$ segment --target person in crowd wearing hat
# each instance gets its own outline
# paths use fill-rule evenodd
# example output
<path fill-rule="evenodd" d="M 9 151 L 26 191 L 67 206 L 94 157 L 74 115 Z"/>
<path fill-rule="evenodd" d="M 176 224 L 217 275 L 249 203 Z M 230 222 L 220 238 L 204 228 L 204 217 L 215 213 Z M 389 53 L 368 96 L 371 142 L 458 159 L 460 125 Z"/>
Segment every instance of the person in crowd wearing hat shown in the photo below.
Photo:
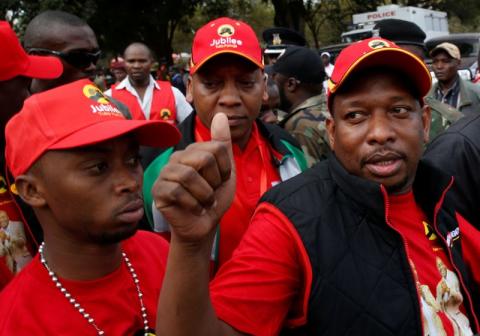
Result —
<path fill-rule="evenodd" d="M 325 72 L 326 76 L 326 78 L 323 83 L 325 93 L 328 89 L 328 80 L 331 76 L 333 72 L 334 68 L 334 66 L 331 62 L 331 56 L 329 52 L 322 52 L 320 56 L 321 57 Z"/>
<path fill-rule="evenodd" d="M 0 21 L 0 44 L 2 48 L 0 66 L 0 104 L 1 108 L 0 127 L 0 145 L 1 155 L 0 159 L 2 170 L 0 174 L 0 211 L 2 215 L 2 239 L 3 251 L 0 255 L 0 290 L 11 280 L 21 267 L 13 258 L 8 262 L 9 256 L 22 252 L 22 265 L 34 255 L 37 244 L 34 233 L 40 227 L 31 209 L 22 202 L 17 193 L 16 188 L 6 168 L 4 152 L 5 148 L 5 126 L 10 118 L 20 111 L 26 98 L 30 95 L 29 88 L 32 78 L 52 79 L 61 75 L 62 71 L 62 64 L 56 57 L 31 56 L 27 55 L 20 44 L 17 37 L 7 21 Z M 8 233 L 13 230 L 13 223 L 15 223 L 16 241 L 23 243 L 15 245 L 13 237 L 8 237 Z"/>
<path fill-rule="evenodd" d="M 149 335 L 155 327 L 156 307 L 168 249 L 167 241 L 152 233 L 136 230 L 143 215 L 142 186 L 143 171 L 139 159 L 139 145 L 168 147 L 178 142 L 180 135 L 174 126 L 162 121 L 127 120 L 114 104 L 89 80 L 85 79 L 37 94 L 26 100 L 23 109 L 10 120 L 6 128 L 6 162 L 15 179 L 18 193 L 34 210 L 44 231 L 44 240 L 39 247 L 37 256 L 18 274 L 0 294 L 0 335 L 12 335 L 18 333 L 28 335 Z"/>
<path fill-rule="evenodd" d="M 154 61 L 152 53 L 149 47 L 142 43 L 136 42 L 129 45 L 125 50 L 123 56 L 125 60 L 127 76 L 123 81 L 107 90 L 106 94 L 122 102 L 128 106 L 134 119 L 140 120 L 144 119 L 157 120 L 165 120 L 175 124 L 183 121 L 191 112 L 192 108 L 186 100 L 184 95 L 167 81 L 157 81 L 151 76 L 150 72 Z"/>
<path fill-rule="evenodd" d="M 115 80 L 114 84 L 117 84 L 124 80 L 127 76 L 126 67 L 124 59 L 121 57 L 116 57 L 111 60 L 110 65 L 110 70 L 113 75 Z"/>
<path fill-rule="evenodd" d="M 433 86 L 429 94 L 432 97 L 459 110 L 466 116 L 478 114 L 480 106 L 480 87 L 470 82 L 461 79 L 458 73 L 458 69 L 461 61 L 461 56 L 460 51 L 456 45 L 448 42 L 444 42 L 436 46 L 430 53 L 432 60 L 432 68 L 438 81 Z"/>
<path fill-rule="evenodd" d="M 82 19 L 75 15 L 63 11 L 55 10 L 47 10 L 34 17 L 28 24 L 25 31 L 24 40 L 24 47 L 27 52 L 32 55 L 47 55 L 56 57 L 63 63 L 63 72 L 60 77 L 53 79 L 33 79 L 30 90 L 34 93 L 42 92 L 80 79 L 88 78 L 94 81 L 96 73 L 96 66 L 101 54 L 95 34 L 91 27 Z M 118 101 L 114 100 L 114 102 L 127 119 L 131 119 L 131 114 L 127 106 Z"/>
<path fill-rule="evenodd" d="M 273 66 L 274 75 L 273 77 L 279 88 L 281 104 L 281 109 L 288 112 L 278 124 L 289 132 L 300 144 L 305 155 L 309 167 L 318 161 L 326 158 L 330 150 L 326 131 L 325 122 L 329 116 L 326 105 L 326 100 L 323 88 L 323 82 L 326 77 L 322 60 L 316 51 L 304 47 L 289 46 Z"/>
<path fill-rule="evenodd" d="M 263 71 L 262 55 L 260 45 L 252 28 L 244 22 L 225 17 L 214 20 L 206 24 L 197 31 L 193 40 L 190 76 L 187 86 L 187 98 L 194 103 L 195 111 L 178 127 L 183 136 L 180 144 L 159 155 L 145 155 L 145 157 L 156 157 L 145 170 L 144 196 L 147 216 L 157 233 L 169 231 L 169 225 L 155 207 L 151 190 L 158 176 L 164 174 L 164 165 L 171 160 L 175 161 L 178 152 L 193 143 L 200 143 L 210 140 L 210 128 L 213 117 L 220 112 L 226 113 L 232 136 L 234 159 L 237 170 L 237 179 L 235 199 L 230 208 L 223 216 L 219 228 L 216 233 L 216 242 L 211 254 L 213 270 L 224 264 L 230 257 L 247 229 L 256 204 L 265 191 L 277 184 L 301 172 L 306 166 L 302 151 L 292 137 L 277 125 L 265 124 L 257 118 L 266 95 L 266 78 Z M 176 192 L 172 192 L 171 196 L 175 198 Z"/>
<path fill-rule="evenodd" d="M 374 30 L 377 30 L 380 37 L 393 41 L 402 48 L 411 52 L 424 61 L 427 50 L 424 42 L 426 35 L 422 29 L 416 24 L 412 22 L 398 19 L 385 19 L 380 21 L 374 26 Z M 430 140 L 434 138 L 463 116 L 463 113 L 451 106 L 436 99 L 432 96 L 428 96 L 424 98 L 426 104 L 430 106 L 431 112 L 431 120 L 429 138 Z"/>
<path fill-rule="evenodd" d="M 287 46 L 291 45 L 300 46 L 306 46 L 307 44 L 306 40 L 303 35 L 296 31 L 288 28 L 280 27 L 272 27 L 274 28 L 269 28 L 263 31 L 262 36 L 264 41 L 266 45 L 264 52 L 265 60 L 266 64 L 270 65 L 275 63 L 278 57 L 283 53 Z"/>
<path fill-rule="evenodd" d="M 177 155 L 160 176 L 154 190 L 156 205 L 171 225 L 172 236 L 157 318 L 157 334 L 162 335 L 276 335 L 286 326 L 293 335 L 432 335 L 429 320 L 441 320 L 441 330 L 447 335 L 460 328 L 470 335 L 479 332 L 480 297 L 479 237 L 469 230 L 470 224 L 448 204 L 452 178 L 420 160 L 430 124 L 429 107 L 422 102 L 431 85 L 430 72 L 420 59 L 385 39 L 370 38 L 351 45 L 340 52 L 329 84 L 328 107 L 333 117 L 326 122 L 333 154 L 312 168 L 270 190 L 261 200 L 242 241 L 230 260 L 219 271 L 210 286 L 208 282 L 208 257 L 218 219 L 229 206 L 237 172 L 232 168 L 228 179 L 229 159 L 225 157 L 228 147 L 208 154 L 191 148 Z M 435 308 L 429 307 L 419 294 L 420 286 L 423 296 L 436 298 Z M 455 305 L 456 316 L 450 316 L 451 305 Z M 449 272 L 438 269 L 441 261 Z M 444 281 L 443 273 L 449 273 L 449 282 Z M 456 292 L 454 301 L 448 294 Z"/>

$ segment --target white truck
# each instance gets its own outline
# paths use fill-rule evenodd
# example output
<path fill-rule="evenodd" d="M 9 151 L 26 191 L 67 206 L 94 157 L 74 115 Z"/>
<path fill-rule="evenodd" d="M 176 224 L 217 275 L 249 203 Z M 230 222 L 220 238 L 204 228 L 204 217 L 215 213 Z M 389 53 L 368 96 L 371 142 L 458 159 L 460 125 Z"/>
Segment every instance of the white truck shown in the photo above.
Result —
<path fill-rule="evenodd" d="M 378 21 L 385 19 L 399 19 L 414 22 L 426 33 L 426 39 L 438 36 L 449 34 L 447 16 L 446 12 L 439 11 L 410 6 L 404 7 L 396 5 L 377 6 L 377 11 L 364 13 L 354 14 L 352 18 L 352 29 L 341 34 L 342 42 L 348 43 L 360 40 L 374 36 L 378 36 L 378 32 L 375 32 L 373 28 Z"/>

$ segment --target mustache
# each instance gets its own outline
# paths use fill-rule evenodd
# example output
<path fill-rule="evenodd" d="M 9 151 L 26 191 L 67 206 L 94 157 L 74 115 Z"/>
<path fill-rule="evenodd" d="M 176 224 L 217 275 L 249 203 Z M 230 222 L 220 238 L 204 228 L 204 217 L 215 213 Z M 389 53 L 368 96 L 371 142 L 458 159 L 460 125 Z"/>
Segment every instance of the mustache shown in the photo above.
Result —
<path fill-rule="evenodd" d="M 375 163 L 385 161 L 394 160 L 398 160 L 400 159 L 405 160 L 407 156 L 402 152 L 386 146 L 379 148 L 372 151 L 366 155 L 361 159 L 361 168 L 367 164 Z"/>

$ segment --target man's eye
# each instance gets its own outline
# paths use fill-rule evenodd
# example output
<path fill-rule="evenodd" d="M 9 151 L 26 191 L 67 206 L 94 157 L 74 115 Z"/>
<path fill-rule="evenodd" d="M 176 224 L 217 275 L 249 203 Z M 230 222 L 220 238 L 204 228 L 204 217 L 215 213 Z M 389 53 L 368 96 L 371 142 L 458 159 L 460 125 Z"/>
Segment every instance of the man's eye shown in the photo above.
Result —
<path fill-rule="evenodd" d="M 218 84 L 218 82 L 216 81 L 204 81 L 203 84 L 205 87 L 211 89 L 211 88 L 215 88 Z"/>
<path fill-rule="evenodd" d="M 244 81 L 240 81 L 241 86 L 247 88 L 251 88 L 255 85 L 255 81 L 251 80 L 242 80 Z"/>
<path fill-rule="evenodd" d="M 397 106 L 399 107 L 394 107 L 392 110 L 392 112 L 396 115 L 400 116 L 404 116 L 408 115 L 408 114 L 411 110 L 410 108 L 402 106 Z"/>
<path fill-rule="evenodd" d="M 349 120 L 353 120 L 357 119 L 361 117 L 361 114 L 358 112 L 350 112 L 345 115 L 345 119 Z"/>
<path fill-rule="evenodd" d="M 141 156 L 138 154 L 132 157 L 127 160 L 127 164 L 132 167 L 137 167 L 139 164 L 140 166 Z"/>
<path fill-rule="evenodd" d="M 108 169 L 108 164 L 105 162 L 100 162 L 93 164 L 88 167 L 88 170 L 94 174 L 100 174 L 104 172 Z"/>

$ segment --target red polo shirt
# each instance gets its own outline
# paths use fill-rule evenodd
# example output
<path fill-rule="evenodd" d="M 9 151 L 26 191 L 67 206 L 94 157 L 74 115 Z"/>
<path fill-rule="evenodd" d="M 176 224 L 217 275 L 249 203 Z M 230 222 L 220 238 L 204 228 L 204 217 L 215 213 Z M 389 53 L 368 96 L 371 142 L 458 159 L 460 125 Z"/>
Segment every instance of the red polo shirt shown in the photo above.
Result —
<path fill-rule="evenodd" d="M 217 267 L 221 266 L 229 259 L 245 233 L 258 201 L 265 191 L 280 182 L 280 177 L 277 168 L 274 163 L 273 156 L 281 156 L 270 147 L 268 143 L 259 133 L 256 123 L 253 123 L 253 127 L 249 141 L 243 150 L 238 146 L 234 144 L 233 149 L 237 177 L 235 198 L 230 208 L 222 218 L 219 231 L 220 233 L 217 237 L 214 257 Z M 211 140 L 210 131 L 200 120 L 197 115 L 195 122 L 195 142 L 202 142 Z"/>

